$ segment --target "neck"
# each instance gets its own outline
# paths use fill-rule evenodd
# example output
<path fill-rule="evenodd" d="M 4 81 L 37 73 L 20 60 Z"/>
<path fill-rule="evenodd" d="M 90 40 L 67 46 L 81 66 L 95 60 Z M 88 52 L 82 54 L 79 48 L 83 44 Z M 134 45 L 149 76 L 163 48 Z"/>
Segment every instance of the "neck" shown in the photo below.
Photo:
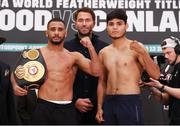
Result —
<path fill-rule="evenodd" d="M 128 39 L 125 37 L 117 39 L 112 39 L 112 45 L 115 47 L 123 46 L 123 45 L 127 44 Z"/>
<path fill-rule="evenodd" d="M 63 48 L 64 42 L 61 42 L 61 43 L 57 45 L 53 44 L 50 42 L 48 42 L 47 48 L 49 49 L 47 50 L 54 51 L 59 51 L 63 50 L 64 46 Z"/>

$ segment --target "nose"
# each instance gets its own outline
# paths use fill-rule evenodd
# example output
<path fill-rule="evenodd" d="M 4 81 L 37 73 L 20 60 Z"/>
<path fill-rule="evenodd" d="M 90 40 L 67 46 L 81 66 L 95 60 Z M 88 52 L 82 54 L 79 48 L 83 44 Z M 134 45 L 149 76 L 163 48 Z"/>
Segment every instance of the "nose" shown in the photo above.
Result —
<path fill-rule="evenodd" d="M 113 28 L 116 29 L 117 27 L 116 23 L 115 25 L 114 23 Z"/>
<path fill-rule="evenodd" d="M 83 25 L 86 25 L 86 20 L 83 20 L 82 24 L 83 22 Z"/>
<path fill-rule="evenodd" d="M 55 30 L 55 34 L 58 34 L 59 31 L 57 30 Z"/>
<path fill-rule="evenodd" d="M 168 53 L 167 55 L 166 53 L 164 57 L 167 59 L 168 59 L 169 55 L 168 57 Z"/>

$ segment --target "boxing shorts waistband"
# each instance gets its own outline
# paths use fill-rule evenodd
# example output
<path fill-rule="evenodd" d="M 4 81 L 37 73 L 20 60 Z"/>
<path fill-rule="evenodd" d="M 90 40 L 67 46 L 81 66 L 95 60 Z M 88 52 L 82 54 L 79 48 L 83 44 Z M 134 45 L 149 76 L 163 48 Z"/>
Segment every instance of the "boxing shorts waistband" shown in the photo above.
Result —
<path fill-rule="evenodd" d="M 39 98 L 38 97 L 37 102 L 43 104 L 44 105 L 51 106 L 65 108 L 74 106 L 73 105 L 73 103 L 72 102 L 65 104 L 60 104 L 52 102 L 48 101 L 50 100 L 46 100 Z"/>

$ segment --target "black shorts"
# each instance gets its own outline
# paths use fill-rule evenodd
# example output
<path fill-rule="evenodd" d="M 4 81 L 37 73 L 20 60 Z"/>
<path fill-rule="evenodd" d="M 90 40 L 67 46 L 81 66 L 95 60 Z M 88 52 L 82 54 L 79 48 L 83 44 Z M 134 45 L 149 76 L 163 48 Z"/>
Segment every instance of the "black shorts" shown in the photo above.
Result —
<path fill-rule="evenodd" d="M 77 120 L 76 111 L 73 103 L 65 104 L 58 104 L 47 101 L 42 99 L 38 99 L 37 101 L 37 105 L 35 110 L 32 115 L 32 118 L 31 123 L 34 124 L 77 124 Z"/>
<path fill-rule="evenodd" d="M 142 103 L 140 97 L 140 95 L 107 95 L 105 98 L 103 107 L 104 113 L 104 124 L 132 124 L 136 125 L 137 124 L 143 124 L 142 107 Z"/>

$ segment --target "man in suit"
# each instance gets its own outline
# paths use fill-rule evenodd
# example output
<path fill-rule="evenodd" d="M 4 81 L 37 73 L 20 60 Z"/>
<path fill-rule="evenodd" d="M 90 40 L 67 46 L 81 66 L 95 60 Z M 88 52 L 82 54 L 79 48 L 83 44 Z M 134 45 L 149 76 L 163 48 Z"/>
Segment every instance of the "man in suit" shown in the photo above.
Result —
<path fill-rule="evenodd" d="M 15 107 L 14 95 L 11 82 L 10 79 L 10 69 L 9 65 L 5 64 L 4 62 L 0 61 L 0 124 L 17 124 L 16 112 Z M 3 38 L 0 38 L 0 44 L 2 44 L 7 39 Z"/>
<path fill-rule="evenodd" d="M 88 125 L 97 124 L 95 118 L 97 107 L 97 88 L 98 78 L 90 75 L 86 73 L 81 70 L 78 70 L 75 80 L 74 85 L 74 89 L 73 100 L 75 103 L 76 110 L 78 111 L 79 123 L 80 124 Z M 75 36 L 72 40 L 65 42 L 65 48 L 69 50 L 70 51 L 77 51 L 84 55 L 85 57 L 90 59 L 90 55 L 87 48 L 83 47 L 80 42 L 81 38 L 88 36 L 91 40 L 94 47 L 97 53 L 103 48 L 108 45 L 108 44 L 100 40 L 97 35 L 94 34 L 92 30 L 95 24 L 95 14 L 92 9 L 85 7 L 84 8 L 78 9 L 74 15 L 75 22 L 75 26 L 77 30 L 77 34 Z"/>

